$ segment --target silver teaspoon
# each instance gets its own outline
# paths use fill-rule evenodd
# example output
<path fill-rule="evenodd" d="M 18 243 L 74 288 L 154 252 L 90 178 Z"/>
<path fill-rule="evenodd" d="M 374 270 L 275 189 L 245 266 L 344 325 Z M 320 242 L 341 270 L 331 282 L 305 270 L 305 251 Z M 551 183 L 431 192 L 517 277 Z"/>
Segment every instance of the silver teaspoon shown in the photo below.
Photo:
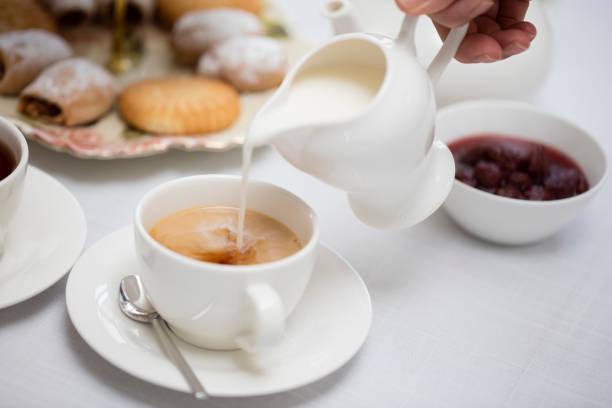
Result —
<path fill-rule="evenodd" d="M 121 311 L 128 317 L 136 321 L 146 323 L 152 323 L 156 334 L 165 352 L 181 372 L 190 387 L 195 398 L 200 399 L 207 399 L 208 395 L 203 386 L 197 378 L 170 336 L 170 331 L 168 327 L 161 317 L 156 311 L 146 297 L 144 287 L 140 278 L 136 275 L 129 275 L 121 280 L 119 291 L 119 303 Z"/>

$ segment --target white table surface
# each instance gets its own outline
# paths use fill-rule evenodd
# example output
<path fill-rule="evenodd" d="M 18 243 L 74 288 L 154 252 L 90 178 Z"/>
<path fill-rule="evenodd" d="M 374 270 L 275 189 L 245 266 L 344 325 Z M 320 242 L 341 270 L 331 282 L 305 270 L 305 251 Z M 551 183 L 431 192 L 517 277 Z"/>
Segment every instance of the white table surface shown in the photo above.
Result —
<path fill-rule="evenodd" d="M 359 354 L 343 368 L 318 382 L 286 393 L 247 399 L 218 399 L 196 402 L 190 396 L 151 385 L 127 374 L 109 364 L 85 344 L 71 324 L 65 309 L 65 278 L 40 295 L 0 312 L 0 406 L 5 407 L 265 407 L 488 407 L 611 407 L 612 401 L 612 187 L 609 183 L 582 215 L 554 237 L 531 247 L 510 248 L 491 245 L 465 235 L 442 210 L 415 228 L 398 232 L 377 231 L 361 225 L 350 212 L 343 194 L 295 170 L 269 148 L 256 153 L 252 176 L 276 183 L 300 195 L 321 215 L 323 240 L 344 255 L 360 273 L 372 294 L 374 317 L 370 336 Z M 555 52 L 552 72 L 532 102 L 573 121 L 594 134 L 610 155 L 612 144 L 610 125 L 612 88 L 609 21 L 612 10 L 609 0 L 560 0 L 551 10 L 550 17 L 554 31 Z M 240 150 L 223 153 L 195 153 L 173 152 L 155 157 L 107 162 L 77 159 L 30 143 L 32 164 L 54 175 L 74 193 L 84 208 L 89 228 L 86 246 L 90 246 L 105 235 L 131 222 L 133 208 L 144 192 L 161 182 L 181 176 L 204 173 L 240 173 Z M 317 16 L 313 2 L 286 1 L 299 21 L 316 38 L 324 38 L 330 27 Z"/>

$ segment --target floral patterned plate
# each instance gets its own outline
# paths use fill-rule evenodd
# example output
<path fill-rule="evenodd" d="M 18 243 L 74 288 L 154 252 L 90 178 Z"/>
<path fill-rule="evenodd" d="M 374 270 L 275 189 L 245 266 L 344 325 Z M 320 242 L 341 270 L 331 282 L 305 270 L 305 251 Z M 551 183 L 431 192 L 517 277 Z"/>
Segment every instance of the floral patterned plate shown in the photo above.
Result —
<path fill-rule="evenodd" d="M 197 135 L 158 135 L 148 134 L 128 126 L 114 109 L 97 121 L 86 126 L 70 127 L 51 125 L 21 114 L 17 112 L 18 97 L 0 97 L 0 114 L 12 121 L 30 138 L 38 141 L 50 148 L 84 158 L 104 159 L 127 158 L 151 155 L 164 152 L 170 149 L 222 151 L 241 145 L 250 120 L 275 90 L 269 90 L 264 92 L 252 93 L 242 93 L 241 98 L 241 115 L 232 126 L 219 132 Z M 143 41 L 133 41 L 137 46 L 140 61 L 135 69 L 119 76 L 118 80 L 123 85 L 142 78 L 186 74 L 194 72 L 188 67 L 175 65 L 170 44 L 169 33 L 155 26 L 144 26 L 133 36 Z M 110 55 L 111 35 L 110 29 L 100 26 L 86 26 L 62 34 L 71 44 L 76 55 L 83 56 L 102 64 L 107 64 Z M 289 63 L 294 65 L 310 48 L 307 43 L 287 34 L 282 24 L 276 23 L 282 20 L 274 10 L 266 10 L 264 17 L 269 34 L 277 37 L 286 44 L 289 56 Z"/>

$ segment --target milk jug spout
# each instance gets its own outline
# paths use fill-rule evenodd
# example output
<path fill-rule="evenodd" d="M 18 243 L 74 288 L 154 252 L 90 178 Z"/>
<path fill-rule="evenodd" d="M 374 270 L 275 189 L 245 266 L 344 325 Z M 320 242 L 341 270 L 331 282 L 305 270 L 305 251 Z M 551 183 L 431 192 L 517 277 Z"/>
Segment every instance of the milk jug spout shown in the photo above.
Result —
<path fill-rule="evenodd" d="M 323 3 L 321 10 L 321 14 L 329 19 L 332 23 L 335 35 L 343 34 L 362 31 L 360 25 L 357 20 L 353 7 L 348 0 L 328 0 Z"/>

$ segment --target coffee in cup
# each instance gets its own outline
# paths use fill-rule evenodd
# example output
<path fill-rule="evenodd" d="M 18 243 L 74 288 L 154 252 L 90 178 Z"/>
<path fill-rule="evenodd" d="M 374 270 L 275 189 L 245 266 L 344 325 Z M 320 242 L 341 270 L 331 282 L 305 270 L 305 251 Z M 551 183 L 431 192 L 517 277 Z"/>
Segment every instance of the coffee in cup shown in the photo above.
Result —
<path fill-rule="evenodd" d="M 242 247 L 238 248 L 238 207 L 213 205 L 188 208 L 171 214 L 158 221 L 149 232 L 154 239 L 167 248 L 180 254 L 200 261 L 231 265 L 250 265 L 271 262 L 290 256 L 300 250 L 303 245 L 295 233 L 282 223 L 269 216 L 250 210 L 246 212 Z"/>

